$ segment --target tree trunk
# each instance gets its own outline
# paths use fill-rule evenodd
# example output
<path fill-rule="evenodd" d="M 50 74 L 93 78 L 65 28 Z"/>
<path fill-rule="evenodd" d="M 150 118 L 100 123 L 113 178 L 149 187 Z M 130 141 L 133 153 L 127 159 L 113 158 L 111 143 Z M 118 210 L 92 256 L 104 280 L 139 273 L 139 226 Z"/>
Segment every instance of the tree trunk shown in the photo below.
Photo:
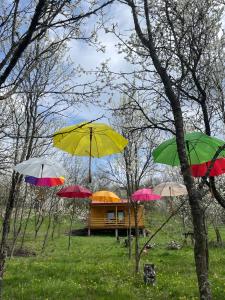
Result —
<path fill-rule="evenodd" d="M 133 205 L 134 210 L 135 222 L 135 273 L 138 273 L 139 271 L 139 264 L 140 260 L 139 251 L 139 236 L 138 219 L 138 205 L 139 204 L 135 203 Z"/>
<path fill-rule="evenodd" d="M 132 248 L 131 233 L 131 200 L 129 195 L 128 199 L 129 203 L 128 212 L 128 227 L 129 225 L 128 232 L 128 256 L 130 260 L 132 256 Z"/>
<path fill-rule="evenodd" d="M 17 191 L 20 180 L 20 175 L 14 171 L 13 170 L 12 179 L 11 188 L 10 190 L 5 212 L 2 229 L 2 235 L 0 249 L 0 287 L 2 286 L 2 282 L 4 273 L 5 260 L 7 255 L 7 239 L 10 229 L 10 221 L 14 205 L 15 195 Z"/>
<path fill-rule="evenodd" d="M 53 217 L 52 231 L 51 236 L 52 241 L 54 238 L 55 232 L 58 222 L 57 223 L 58 219 L 58 214 L 54 214 Z"/>
<path fill-rule="evenodd" d="M 163 78 L 165 89 L 167 95 L 170 100 L 173 112 L 176 130 L 176 138 L 178 155 L 180 160 L 181 165 L 181 169 L 183 177 L 188 193 L 191 210 L 194 231 L 194 235 L 195 243 L 194 250 L 196 269 L 198 280 L 200 299 L 204 300 L 208 300 L 212 299 L 211 292 L 208 280 L 208 246 L 207 233 L 205 228 L 205 224 L 204 211 L 200 204 L 202 196 L 200 192 L 196 189 L 193 178 L 191 175 L 186 152 L 185 147 L 183 124 L 183 120 L 182 113 L 179 101 L 176 97 L 172 89 L 168 75 L 163 72 Z"/>
<path fill-rule="evenodd" d="M 34 230 L 35 234 L 34 237 L 36 240 L 39 231 L 44 221 L 44 213 L 43 209 L 44 205 L 44 199 L 42 198 L 37 198 L 35 205 L 36 206 L 35 209 L 34 226 Z"/>
<path fill-rule="evenodd" d="M 212 299 L 211 292 L 208 280 L 208 270 L 207 247 L 207 235 L 205 230 L 204 217 L 204 213 L 200 205 L 201 198 L 201 194 L 195 187 L 193 178 L 191 175 L 188 161 L 188 157 L 185 148 L 183 119 L 181 107 L 179 100 L 167 71 L 162 65 L 156 50 L 152 32 L 151 22 L 149 16 L 149 5 L 147 0 L 144 0 L 144 10 L 146 21 L 147 33 L 143 34 L 139 21 L 135 5 L 133 1 L 128 2 L 132 10 L 133 18 L 136 32 L 140 40 L 145 47 L 148 48 L 153 64 L 163 83 L 166 96 L 169 100 L 173 114 L 176 133 L 176 141 L 178 154 L 181 166 L 181 170 L 188 193 L 192 216 L 194 231 L 195 245 L 194 250 L 196 269 L 198 280 L 200 299 L 208 300 Z"/>
<path fill-rule="evenodd" d="M 31 203 L 30 205 L 28 214 L 26 220 L 22 236 L 20 248 L 21 249 L 23 248 L 25 237 L 26 231 L 28 224 L 28 223 L 30 219 L 31 212 L 33 207 L 33 202 L 31 198 Z"/>
<path fill-rule="evenodd" d="M 47 243 L 47 239 L 48 237 L 49 231 L 52 221 L 52 217 L 51 213 L 54 206 L 54 198 L 53 195 L 50 203 L 50 206 L 48 216 L 48 223 L 47 228 L 43 242 L 41 251 L 43 254 L 44 249 L 45 249 Z"/>
<path fill-rule="evenodd" d="M 220 245 L 222 245 L 222 239 L 219 229 L 215 223 L 213 223 L 213 226 L 215 231 L 217 244 Z"/>
<path fill-rule="evenodd" d="M 130 176 L 129 172 L 130 166 L 128 159 L 127 155 L 126 157 L 126 152 L 124 152 L 124 157 L 126 166 L 126 170 L 127 188 L 127 196 L 129 204 L 128 209 L 128 227 L 129 225 L 128 232 L 128 256 L 130 260 L 132 256 L 132 249 L 131 232 L 131 200 L 132 190 Z"/>
<path fill-rule="evenodd" d="M 14 223 L 14 231 L 12 245 L 11 250 L 10 257 L 13 257 L 15 248 L 16 246 L 17 240 L 20 234 L 22 228 L 22 224 L 24 215 L 25 204 L 27 195 L 27 186 L 26 184 L 25 192 L 23 196 L 22 206 L 21 208 L 19 220 L 19 224 L 17 228 L 16 226 L 17 220 L 17 214 L 15 214 Z M 18 201 L 18 195 L 17 197 L 17 205 L 16 209 L 18 212 L 19 202 L 21 201 Z"/>
<path fill-rule="evenodd" d="M 174 118 L 177 148 L 179 158 L 183 177 L 188 193 L 192 216 L 194 231 L 195 245 L 194 250 L 196 269 L 198 280 L 200 299 L 208 300 L 212 299 L 211 292 L 208 280 L 208 270 L 207 247 L 207 235 L 205 230 L 204 217 L 204 213 L 200 205 L 201 194 L 195 187 L 193 178 L 191 175 L 189 167 L 188 158 L 185 148 L 183 117 L 180 102 L 176 94 L 169 76 L 166 69 L 162 67 L 161 63 L 157 54 L 153 38 L 150 20 L 147 0 L 144 0 L 144 5 L 147 29 L 148 36 L 146 38 L 141 29 L 137 15 L 136 8 L 133 1 L 129 2 L 132 10 L 135 27 L 135 29 L 142 43 L 149 49 L 149 53 L 152 59 L 155 68 L 160 77 L 165 89 L 165 93 L 170 102 Z"/>
<path fill-rule="evenodd" d="M 170 100 L 175 122 L 176 132 L 176 136 L 177 148 L 180 161 L 181 165 L 181 169 L 183 177 L 188 193 L 189 198 L 189 202 L 191 209 L 194 232 L 194 236 L 195 242 L 194 250 L 196 269 L 198 280 L 200 299 L 204 300 L 208 300 L 212 299 L 211 294 L 210 288 L 208 280 L 208 248 L 207 233 L 205 229 L 205 224 L 204 211 L 200 204 L 202 196 L 200 192 L 195 187 L 193 178 L 191 175 L 186 153 L 185 146 L 183 126 L 183 120 L 182 113 L 179 101 L 174 94 L 171 88 L 167 74 L 164 74 L 165 78 L 164 78 L 166 94 Z"/>
<path fill-rule="evenodd" d="M 69 233 L 68 246 L 68 250 L 70 250 L 71 242 L 71 235 L 73 220 L 75 212 L 75 205 L 73 202 L 72 206 L 73 205 L 72 211 L 72 215 L 70 215 L 70 226 Z"/>

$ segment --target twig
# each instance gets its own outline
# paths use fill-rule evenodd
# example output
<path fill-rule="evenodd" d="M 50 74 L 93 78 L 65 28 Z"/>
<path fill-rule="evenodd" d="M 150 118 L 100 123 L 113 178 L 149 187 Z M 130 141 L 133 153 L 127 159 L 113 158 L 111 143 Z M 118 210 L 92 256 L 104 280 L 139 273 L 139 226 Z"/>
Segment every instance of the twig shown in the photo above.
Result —
<path fill-rule="evenodd" d="M 186 198 L 177 209 L 177 210 L 174 211 L 166 220 L 151 236 L 144 245 L 141 249 L 139 254 L 139 258 L 140 258 L 143 251 L 147 245 L 155 236 L 170 220 L 173 216 L 177 214 L 177 213 L 184 204 L 185 204 L 186 200 Z"/>
<path fill-rule="evenodd" d="M 41 136 L 19 136 L 19 139 L 20 138 L 27 139 L 32 137 L 33 138 L 37 139 L 52 138 L 56 136 L 61 134 L 65 134 L 73 132 L 81 128 L 86 125 L 90 124 L 103 118 L 104 116 L 103 114 L 102 116 L 87 122 L 85 122 L 77 127 L 75 128 L 62 133 L 61 132 L 57 132 L 51 135 Z M 12 135 L 5 133 L 6 136 L 12 138 L 16 139 L 17 138 L 18 138 L 18 136 L 14 135 Z"/>
<path fill-rule="evenodd" d="M 215 162 L 219 155 L 225 148 L 225 144 L 221 146 L 220 146 L 213 157 L 210 163 L 206 173 L 202 178 L 202 182 L 200 183 L 198 188 L 201 189 L 202 189 L 203 185 L 206 183 L 207 179 L 209 176 L 211 169 L 212 169 Z"/>

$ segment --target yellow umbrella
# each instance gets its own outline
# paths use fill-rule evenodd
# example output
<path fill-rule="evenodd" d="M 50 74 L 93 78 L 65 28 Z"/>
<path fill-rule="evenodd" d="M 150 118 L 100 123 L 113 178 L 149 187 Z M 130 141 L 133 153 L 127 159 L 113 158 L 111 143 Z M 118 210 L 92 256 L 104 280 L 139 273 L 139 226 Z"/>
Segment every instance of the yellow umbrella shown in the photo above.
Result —
<path fill-rule="evenodd" d="M 53 145 L 56 147 L 73 155 L 82 156 L 89 156 L 89 180 L 91 183 L 91 157 L 95 157 L 99 158 L 105 156 L 110 155 L 121 152 L 125 147 L 128 143 L 128 140 L 114 130 L 109 126 L 105 124 L 101 123 L 90 123 L 84 122 L 82 123 L 66 127 L 65 127 L 54 133 L 53 138 Z"/>
<path fill-rule="evenodd" d="M 119 197 L 114 193 L 109 191 L 98 191 L 94 193 L 89 197 L 92 201 L 107 202 L 119 202 L 121 201 Z"/>

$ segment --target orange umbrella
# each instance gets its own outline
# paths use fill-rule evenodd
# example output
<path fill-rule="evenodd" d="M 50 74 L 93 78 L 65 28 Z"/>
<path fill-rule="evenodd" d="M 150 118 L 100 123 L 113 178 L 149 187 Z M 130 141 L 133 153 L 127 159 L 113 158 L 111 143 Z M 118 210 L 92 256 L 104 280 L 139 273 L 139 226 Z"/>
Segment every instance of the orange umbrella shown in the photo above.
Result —
<path fill-rule="evenodd" d="M 119 197 L 114 193 L 109 191 L 98 191 L 94 193 L 93 192 L 92 196 L 88 197 L 93 201 L 98 202 L 119 202 L 121 201 Z"/>

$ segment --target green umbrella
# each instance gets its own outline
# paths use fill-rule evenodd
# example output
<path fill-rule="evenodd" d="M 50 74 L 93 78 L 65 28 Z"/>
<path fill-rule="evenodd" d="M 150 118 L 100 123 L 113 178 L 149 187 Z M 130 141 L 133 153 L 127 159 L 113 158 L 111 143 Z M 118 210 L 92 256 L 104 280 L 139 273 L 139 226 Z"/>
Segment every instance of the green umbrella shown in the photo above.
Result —
<path fill-rule="evenodd" d="M 200 164 L 212 160 L 212 159 L 219 147 L 225 144 L 225 142 L 217 138 L 208 136 L 208 135 L 198 132 L 191 132 L 193 133 L 188 133 L 184 135 L 185 141 L 186 153 L 187 153 L 190 165 L 196 164 Z M 173 166 L 177 166 L 181 164 L 180 163 L 178 155 L 176 142 L 176 138 L 172 138 L 162 143 L 156 148 L 154 149 L 153 154 L 154 162 L 161 163 Z M 225 150 L 220 152 L 219 157 L 225 157 Z"/>

